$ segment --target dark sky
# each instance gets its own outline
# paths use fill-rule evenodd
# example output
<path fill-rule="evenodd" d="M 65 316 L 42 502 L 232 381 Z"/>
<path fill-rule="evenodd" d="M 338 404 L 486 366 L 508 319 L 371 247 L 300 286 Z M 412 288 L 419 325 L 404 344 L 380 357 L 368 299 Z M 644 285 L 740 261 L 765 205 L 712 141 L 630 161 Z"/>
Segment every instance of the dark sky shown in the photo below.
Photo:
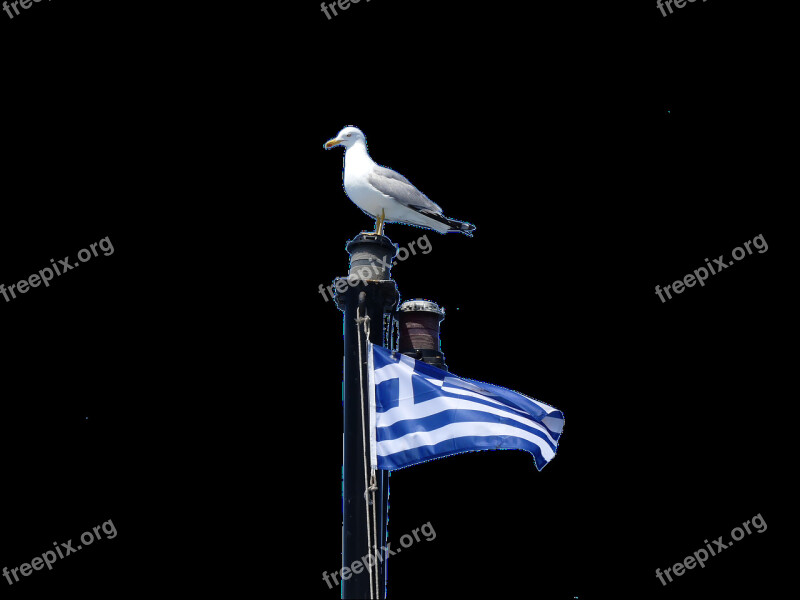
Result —
<path fill-rule="evenodd" d="M 452 373 L 518 390 L 564 410 L 567 424 L 555 460 L 539 473 L 525 452 L 483 452 L 451 457 L 397 472 L 391 478 L 390 541 L 429 521 L 438 535 L 389 560 L 389 597 L 685 598 L 771 590 L 781 569 L 776 545 L 788 528 L 779 503 L 788 452 L 774 425 L 784 423 L 788 280 L 787 191 L 780 184 L 783 107 L 781 15 L 750 3 L 694 2 L 663 18 L 657 8 L 616 4 L 447 4 L 434 11 L 423 1 L 365 0 L 327 20 L 316 1 L 289 6 L 212 5 L 181 13 L 157 5 L 35 2 L 12 19 L 0 12 L 3 195 L 0 222 L 0 282 L 7 287 L 107 237 L 115 248 L 9 301 L 0 296 L 4 534 L 0 546 L 0 567 L 13 568 L 111 518 L 119 534 L 9 586 L 10 595 L 56 590 L 93 596 L 125 590 L 272 589 L 285 585 L 308 596 L 339 597 L 320 578 L 341 561 L 341 417 L 342 314 L 316 290 L 347 271 L 345 242 L 374 224 L 347 199 L 341 185 L 342 149 L 324 152 L 321 145 L 347 124 L 363 129 L 374 161 L 403 173 L 450 216 L 476 224 L 474 238 L 389 224 L 385 233 L 401 247 L 427 233 L 432 251 L 409 258 L 392 271 L 402 299 L 426 297 L 446 308 L 441 345 Z M 655 575 L 759 513 L 769 526 L 663 587 Z M 760 235 L 768 246 L 662 303 L 655 292 Z"/>

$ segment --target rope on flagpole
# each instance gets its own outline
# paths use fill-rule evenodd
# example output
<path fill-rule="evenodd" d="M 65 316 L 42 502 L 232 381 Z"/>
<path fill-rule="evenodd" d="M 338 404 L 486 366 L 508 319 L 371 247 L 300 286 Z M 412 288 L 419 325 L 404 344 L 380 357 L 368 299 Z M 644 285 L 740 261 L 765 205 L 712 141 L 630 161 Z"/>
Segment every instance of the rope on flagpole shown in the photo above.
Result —
<path fill-rule="evenodd" d="M 378 539 L 377 518 L 376 514 L 377 510 L 377 504 L 375 495 L 378 488 L 376 480 L 376 471 L 371 465 L 370 460 L 370 484 L 365 493 L 365 501 L 367 491 L 371 493 L 371 500 L 368 504 L 371 506 L 372 518 L 372 544 L 370 547 L 375 564 L 369 566 L 370 574 L 374 567 L 375 573 L 375 593 L 374 598 L 381 599 L 379 588 L 379 571 L 377 559 L 378 547 Z M 369 316 L 365 314 L 364 323 L 365 338 L 370 344 L 370 321 Z M 364 443 L 365 465 L 367 458 L 368 450 L 367 439 L 372 433 L 365 430 L 364 437 Z M 362 388 L 362 421 L 366 410 L 366 402 L 363 395 L 363 385 Z"/>
<path fill-rule="evenodd" d="M 372 477 L 372 482 L 368 482 L 367 455 L 367 432 L 365 421 L 365 404 L 363 375 L 364 365 L 362 357 L 361 325 L 363 322 L 367 342 L 369 342 L 369 317 L 364 306 L 364 317 L 358 316 L 360 312 L 360 305 L 357 309 L 357 329 L 359 364 L 359 370 L 361 405 L 362 429 L 362 441 L 364 449 L 364 456 L 365 502 L 371 503 L 367 501 L 367 493 L 372 490 L 372 505 L 373 523 L 375 523 L 375 505 L 374 496 L 376 487 L 374 479 L 374 470 Z M 376 599 L 375 592 L 378 584 L 377 579 L 377 562 L 375 568 L 376 572 L 375 583 L 375 587 L 373 587 L 373 564 L 367 564 L 370 583 L 370 599 Z M 370 524 L 369 513 L 367 513 L 367 529 L 368 547 L 373 551 L 372 537 L 370 533 Z M 376 560 L 374 556 L 372 560 Z"/>
<path fill-rule="evenodd" d="M 374 544 L 371 550 L 373 553 L 373 560 L 375 563 L 375 598 L 380 599 L 379 584 L 380 586 L 379 575 L 380 571 L 378 567 L 377 558 L 378 551 L 377 528 L 377 516 L 376 518 L 377 504 L 375 498 L 375 493 L 377 489 L 375 469 L 371 469 L 370 484 L 369 490 L 371 493 L 371 500 L 373 523 L 373 540 Z"/>

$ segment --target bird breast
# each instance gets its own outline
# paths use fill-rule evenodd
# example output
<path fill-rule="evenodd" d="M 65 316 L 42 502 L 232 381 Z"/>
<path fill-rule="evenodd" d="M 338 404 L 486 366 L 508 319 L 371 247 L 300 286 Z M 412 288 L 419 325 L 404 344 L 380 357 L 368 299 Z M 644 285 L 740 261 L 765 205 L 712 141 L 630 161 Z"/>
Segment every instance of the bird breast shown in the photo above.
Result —
<path fill-rule="evenodd" d="M 359 160 L 357 156 L 353 161 L 348 153 L 345 160 L 344 187 L 349 198 L 361 209 L 374 216 L 380 215 L 381 209 L 385 204 L 386 198 L 368 183 L 367 177 L 371 169 L 370 160 Z"/>

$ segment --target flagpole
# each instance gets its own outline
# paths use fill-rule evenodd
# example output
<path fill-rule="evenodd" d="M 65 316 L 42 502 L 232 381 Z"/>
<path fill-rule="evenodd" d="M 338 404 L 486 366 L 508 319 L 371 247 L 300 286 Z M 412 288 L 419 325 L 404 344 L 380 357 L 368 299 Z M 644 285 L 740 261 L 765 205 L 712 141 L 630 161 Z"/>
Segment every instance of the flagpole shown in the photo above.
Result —
<path fill-rule="evenodd" d="M 399 296 L 395 282 L 390 277 L 390 266 L 398 248 L 385 236 L 363 232 L 348 242 L 346 247 L 350 256 L 349 275 L 345 278 L 338 278 L 335 283 L 337 305 L 344 314 L 343 335 L 344 339 L 343 400 L 344 417 L 343 462 L 343 524 L 341 590 L 342 598 L 365 599 L 375 596 L 375 582 L 377 577 L 378 598 L 385 598 L 385 558 L 379 561 L 377 571 L 372 573 L 372 590 L 370 574 L 362 559 L 371 553 L 368 541 L 369 513 L 365 493 L 365 475 L 364 458 L 369 446 L 362 428 L 362 401 L 366 397 L 364 365 L 359 363 L 359 354 L 366 363 L 367 345 L 362 322 L 357 321 L 366 314 L 369 318 L 369 342 L 382 346 L 384 341 L 384 315 L 392 310 L 397 304 Z M 379 523 L 376 532 L 370 531 L 373 544 L 380 548 L 384 543 L 388 489 L 388 479 L 384 472 L 378 471 L 376 496 Z M 355 563 L 363 563 L 358 573 L 351 570 Z M 360 348 L 358 327 L 362 327 Z"/>

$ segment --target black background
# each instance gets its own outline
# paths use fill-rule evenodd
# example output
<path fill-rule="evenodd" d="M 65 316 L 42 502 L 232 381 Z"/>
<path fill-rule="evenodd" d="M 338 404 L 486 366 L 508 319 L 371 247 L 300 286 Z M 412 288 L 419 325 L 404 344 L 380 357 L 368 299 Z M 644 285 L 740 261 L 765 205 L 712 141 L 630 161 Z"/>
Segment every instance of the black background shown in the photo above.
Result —
<path fill-rule="evenodd" d="M 347 200 L 341 185 L 342 149 L 324 152 L 321 145 L 348 124 L 364 130 L 374 160 L 404 174 L 452 217 L 477 224 L 473 239 L 389 224 L 385 233 L 402 247 L 426 233 L 433 249 L 392 269 L 403 299 L 428 297 L 446 308 L 441 345 L 451 372 L 518 390 L 564 410 L 566 425 L 556 458 L 540 473 L 522 451 L 458 455 L 397 472 L 391 476 L 390 541 L 429 521 L 438 535 L 389 560 L 389 597 L 433 596 L 575 598 L 712 597 L 776 591 L 786 560 L 777 547 L 790 526 L 777 501 L 786 495 L 788 445 L 775 426 L 789 420 L 787 307 L 791 286 L 785 168 L 781 16 L 750 3 L 694 2 L 663 18 L 656 7 L 617 4 L 443 5 L 387 0 L 360 2 L 328 21 L 315 1 L 296 6 L 197 5 L 181 13 L 158 5 L 52 1 L 34 4 L 12 20 L 0 12 L 3 73 L 0 281 L 7 286 L 109 235 L 115 250 L 11 301 L 0 299 L 2 446 L 0 566 L 13 568 L 111 518 L 119 534 L 6 588 L 7 595 L 41 595 L 45 588 L 94 596 L 127 591 L 276 590 L 335 598 L 320 577 L 341 562 L 341 313 L 316 290 L 347 271 L 346 241 L 373 223 Z M 664 588 L 655 575 L 758 513 L 769 525 Z M 653 292 L 760 234 L 769 246 L 663 304 Z"/>

